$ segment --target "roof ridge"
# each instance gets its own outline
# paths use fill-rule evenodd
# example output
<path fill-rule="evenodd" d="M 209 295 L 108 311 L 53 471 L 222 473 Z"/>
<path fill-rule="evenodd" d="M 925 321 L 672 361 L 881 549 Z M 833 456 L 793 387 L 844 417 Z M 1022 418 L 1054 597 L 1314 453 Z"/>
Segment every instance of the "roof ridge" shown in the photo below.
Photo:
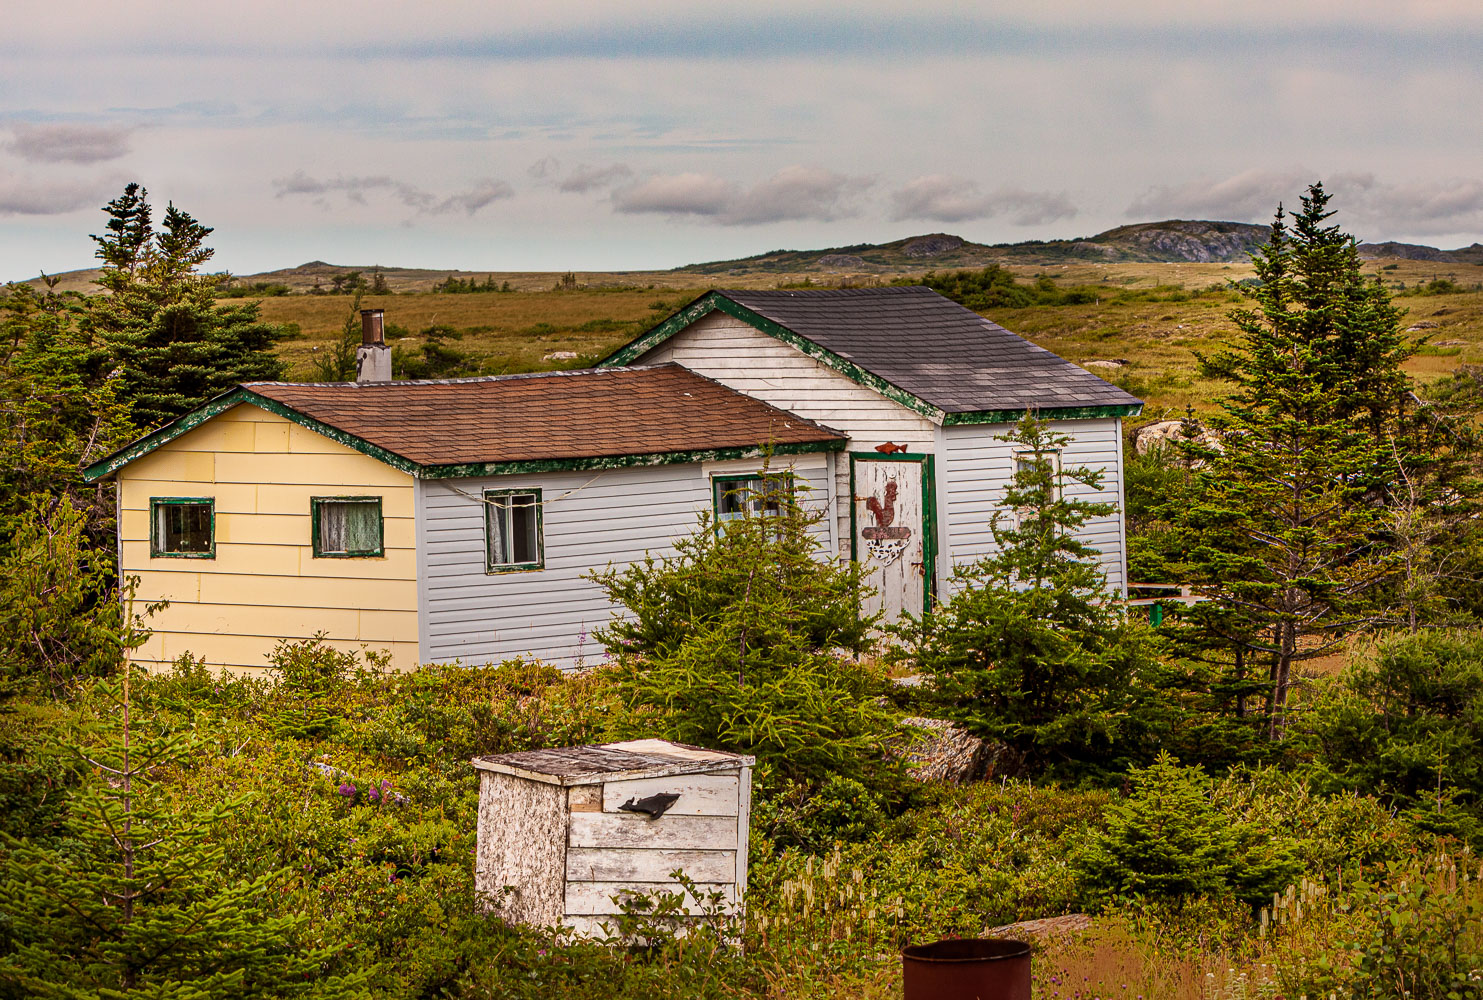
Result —
<path fill-rule="evenodd" d="M 504 374 L 453 379 L 394 380 L 373 382 L 342 381 L 330 382 L 308 382 L 262 381 L 238 383 L 241 388 L 251 390 L 260 386 L 333 388 L 402 387 L 417 385 L 443 385 L 476 384 L 552 377 L 591 376 L 649 371 L 667 368 L 685 368 L 674 362 L 665 362 L 659 364 L 598 367 Z"/>

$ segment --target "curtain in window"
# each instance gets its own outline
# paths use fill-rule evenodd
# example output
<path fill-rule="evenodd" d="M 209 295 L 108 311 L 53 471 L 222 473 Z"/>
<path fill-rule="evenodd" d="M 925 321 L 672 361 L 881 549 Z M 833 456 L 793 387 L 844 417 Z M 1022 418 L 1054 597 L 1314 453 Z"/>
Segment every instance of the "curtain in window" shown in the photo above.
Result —
<path fill-rule="evenodd" d="M 536 494 L 493 495 L 486 498 L 489 553 L 490 566 L 508 566 L 538 563 L 540 559 L 538 523 L 538 499 Z"/>
<path fill-rule="evenodd" d="M 381 521 L 377 504 L 370 502 L 324 502 L 320 509 L 320 549 L 324 552 L 347 553 L 377 552 L 381 547 Z"/>

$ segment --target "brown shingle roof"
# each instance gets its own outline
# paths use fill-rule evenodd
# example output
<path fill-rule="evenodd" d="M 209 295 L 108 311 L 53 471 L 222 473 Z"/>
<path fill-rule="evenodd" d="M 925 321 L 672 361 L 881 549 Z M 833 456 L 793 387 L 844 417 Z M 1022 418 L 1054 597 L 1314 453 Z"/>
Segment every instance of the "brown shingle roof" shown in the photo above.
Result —
<path fill-rule="evenodd" d="M 248 383 L 242 388 L 423 467 L 435 466 L 597 458 L 818 443 L 824 451 L 844 435 L 741 394 L 675 364 L 650 367 L 599 369 L 457 380 L 374 383 Z"/>

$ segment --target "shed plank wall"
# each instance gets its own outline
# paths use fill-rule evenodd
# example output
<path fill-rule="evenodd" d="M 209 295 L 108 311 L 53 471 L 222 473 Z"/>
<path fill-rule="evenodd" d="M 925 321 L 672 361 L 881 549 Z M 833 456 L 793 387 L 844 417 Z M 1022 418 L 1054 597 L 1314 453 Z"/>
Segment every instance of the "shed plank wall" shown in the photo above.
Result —
<path fill-rule="evenodd" d="M 995 551 L 990 523 L 1014 472 L 1015 445 L 999 439 L 1011 429 L 1006 424 L 948 426 L 944 430 L 945 453 L 940 474 L 947 516 L 946 551 L 954 564 L 969 563 Z M 1077 484 L 1068 484 L 1068 495 L 1119 506 L 1112 514 L 1089 520 L 1077 537 L 1101 551 L 1101 563 L 1110 587 L 1120 590 L 1124 585 L 1124 525 L 1120 504 L 1122 490 L 1119 422 L 1113 418 L 1096 420 L 1052 421 L 1051 430 L 1072 436 L 1061 456 L 1063 469 L 1085 466 L 1106 471 L 1101 490 L 1091 490 Z"/>
<path fill-rule="evenodd" d="M 610 620 L 615 611 L 597 585 L 584 576 L 611 563 L 620 569 L 651 554 L 658 557 L 673 553 L 673 541 L 694 531 L 699 513 L 711 507 L 711 475 L 755 472 L 761 459 L 743 461 L 695 463 L 573 472 L 540 473 L 458 480 L 429 480 L 421 484 L 424 578 L 423 656 L 428 662 L 488 662 L 529 655 L 566 668 L 596 661 L 603 653 L 591 634 Z M 487 574 L 483 490 L 541 488 L 543 503 L 544 569 Z M 774 458 L 772 469 L 790 468 L 809 488 L 806 504 L 828 505 L 827 459 L 822 454 Z"/>
<path fill-rule="evenodd" d="M 720 311 L 714 311 L 636 360 L 634 364 L 654 364 L 673 361 L 750 396 L 815 421 L 850 436 L 850 451 L 869 451 L 886 442 L 904 444 L 913 452 L 931 452 L 935 425 L 926 418 L 858 384 L 791 347 Z M 836 535 L 843 554 L 847 554 L 850 536 L 849 503 L 839 504 Z M 849 461 L 842 456 L 836 467 L 836 495 L 849 496 Z"/>
<path fill-rule="evenodd" d="M 418 663 L 413 487 L 411 477 L 294 423 L 249 404 L 241 404 L 123 468 L 119 473 L 122 572 L 140 577 L 135 607 L 166 599 L 171 603 L 148 620 L 153 633 L 135 657 L 146 666 L 167 664 L 187 652 L 213 665 L 236 669 L 266 667 L 266 656 L 281 639 L 300 640 L 325 630 L 329 644 L 351 651 L 366 647 L 391 652 L 394 666 L 407 669 Z M 382 558 L 315 559 L 312 551 L 310 497 L 340 495 L 382 497 L 386 553 Z M 150 554 L 150 499 L 154 497 L 213 497 L 216 504 L 216 557 L 212 559 L 153 558 Z"/>

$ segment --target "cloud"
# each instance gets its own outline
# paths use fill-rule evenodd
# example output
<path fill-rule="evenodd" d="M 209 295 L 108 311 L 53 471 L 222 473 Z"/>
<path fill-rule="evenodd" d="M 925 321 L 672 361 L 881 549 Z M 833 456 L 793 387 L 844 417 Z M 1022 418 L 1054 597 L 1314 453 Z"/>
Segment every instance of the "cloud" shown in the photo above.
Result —
<path fill-rule="evenodd" d="M 554 177 L 560 168 L 560 162 L 556 157 L 546 156 L 527 167 L 527 175 L 536 180 L 543 180 L 549 177 Z"/>
<path fill-rule="evenodd" d="M 953 175 L 935 174 L 918 177 L 891 193 L 892 220 L 923 219 L 950 223 L 986 218 L 1001 214 L 1007 214 L 1013 224 L 1021 226 L 1038 225 L 1074 217 L 1078 210 L 1063 193 L 1028 191 L 1020 188 L 1002 187 L 990 193 L 983 193 L 978 184 L 970 179 Z"/>
<path fill-rule="evenodd" d="M 748 189 L 711 173 L 688 173 L 655 176 L 613 191 L 614 211 L 626 214 L 652 213 L 703 218 L 725 225 L 752 225 L 801 220 L 830 221 L 856 214 L 856 197 L 875 183 L 871 178 L 851 177 L 818 167 L 796 165 L 785 168 Z"/>
<path fill-rule="evenodd" d="M 1268 222 L 1281 202 L 1290 212 L 1297 208 L 1310 183 L 1320 179 L 1333 198 L 1329 207 L 1337 213 L 1334 221 L 1363 241 L 1460 233 L 1483 228 L 1483 179 L 1460 177 L 1389 183 L 1369 173 L 1336 173 L 1324 178 L 1300 169 L 1286 172 L 1249 170 L 1220 181 L 1199 180 L 1175 186 L 1152 188 L 1129 205 L 1128 215 L 1143 219 L 1178 217 L 1233 221 Z"/>
<path fill-rule="evenodd" d="M 289 176 L 272 181 L 278 199 L 291 196 L 311 196 L 319 204 L 328 207 L 327 195 L 341 193 L 348 202 L 363 205 L 368 203 L 367 193 L 386 191 L 404 205 L 422 214 L 436 215 L 462 211 L 469 215 L 498 200 L 512 197 L 515 191 L 508 183 L 491 178 L 481 179 L 469 190 L 442 197 L 386 175 L 316 178 L 299 169 Z"/>
<path fill-rule="evenodd" d="M 118 179 L 84 181 L 70 180 L 39 181 L 34 179 L 0 174 L 0 216 L 39 216 L 58 215 L 89 207 L 99 207 L 123 185 Z"/>
<path fill-rule="evenodd" d="M 437 206 L 428 210 L 432 214 L 440 214 L 460 210 L 471 216 L 480 209 L 496 201 L 513 197 L 515 191 L 507 182 L 491 179 L 486 179 L 479 182 L 470 190 L 452 195 L 439 202 Z"/>
<path fill-rule="evenodd" d="M 88 164 L 118 159 L 131 151 L 130 139 L 133 129 L 121 126 L 13 123 L 10 127 L 13 137 L 4 147 L 24 160 L 41 163 L 65 163 Z"/>
<path fill-rule="evenodd" d="M 587 193 L 593 190 L 606 188 L 632 176 L 632 170 L 624 163 L 614 163 L 606 166 L 590 166 L 583 164 L 577 166 L 564 178 L 558 183 L 558 190 L 565 193 Z"/>
<path fill-rule="evenodd" d="M 890 195 L 893 208 L 892 219 L 898 221 L 910 219 L 926 219 L 945 222 L 956 222 L 983 218 L 993 214 L 992 202 L 982 194 L 977 184 L 965 178 L 942 174 L 919 176 Z"/>
<path fill-rule="evenodd" d="M 1292 203 L 1313 179 L 1300 171 L 1281 172 L 1251 169 L 1219 181 L 1197 180 L 1180 185 L 1152 187 L 1132 202 L 1126 210 L 1128 216 L 1143 220 L 1175 218 L 1254 222 L 1270 219 L 1279 202 Z"/>
<path fill-rule="evenodd" d="M 1336 174 L 1324 184 L 1334 197 L 1329 206 L 1339 212 L 1335 219 L 1348 230 L 1358 228 L 1360 238 L 1366 241 L 1392 238 L 1397 235 L 1416 237 L 1476 231 L 1483 227 L 1483 179 L 1462 177 L 1394 183 L 1383 182 L 1369 174 Z"/>
<path fill-rule="evenodd" d="M 821 168 L 796 165 L 785 168 L 742 194 L 726 213 L 725 221 L 729 224 L 747 225 L 806 219 L 821 221 L 830 221 L 855 214 L 854 197 L 874 184 L 872 179 L 850 177 Z"/>
<path fill-rule="evenodd" d="M 615 211 L 626 214 L 652 213 L 709 217 L 719 217 L 736 198 L 736 188 L 734 184 L 714 174 L 698 173 L 683 173 L 671 175 L 660 175 L 617 190 L 612 194 Z"/>

